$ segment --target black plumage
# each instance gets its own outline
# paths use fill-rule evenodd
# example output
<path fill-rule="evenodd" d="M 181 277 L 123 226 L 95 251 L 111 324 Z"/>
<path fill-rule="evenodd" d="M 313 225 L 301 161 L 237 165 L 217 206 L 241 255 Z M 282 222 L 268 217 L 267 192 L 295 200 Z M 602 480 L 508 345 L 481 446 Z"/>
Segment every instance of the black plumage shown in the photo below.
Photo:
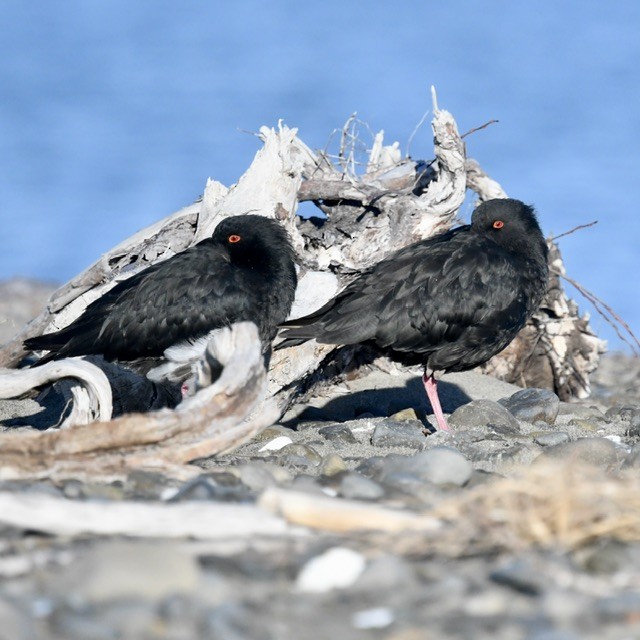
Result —
<path fill-rule="evenodd" d="M 276 348 L 294 345 L 314 338 L 321 343 L 347 345 L 364 343 L 404 364 L 422 364 L 425 372 L 422 378 L 440 429 L 447 429 L 437 394 L 435 372 L 464 371 L 482 364 L 509 344 L 539 305 L 546 290 L 548 277 L 547 246 L 532 207 L 512 198 L 486 201 L 475 209 L 471 223 L 405 247 L 366 270 L 325 306 L 310 315 L 284 324 L 283 341 Z"/>
<path fill-rule="evenodd" d="M 153 265 L 118 284 L 87 307 L 80 317 L 60 331 L 25 340 L 24 345 L 31 350 L 49 350 L 40 363 L 63 357 L 101 353 L 107 360 L 132 361 L 139 359 L 160 357 L 167 348 L 183 342 L 192 342 L 218 328 L 247 320 L 256 323 L 266 353 L 277 331 L 277 325 L 287 318 L 293 302 L 296 287 L 295 254 L 285 229 L 275 220 L 256 215 L 239 215 L 222 220 L 211 237 L 162 262 Z"/>

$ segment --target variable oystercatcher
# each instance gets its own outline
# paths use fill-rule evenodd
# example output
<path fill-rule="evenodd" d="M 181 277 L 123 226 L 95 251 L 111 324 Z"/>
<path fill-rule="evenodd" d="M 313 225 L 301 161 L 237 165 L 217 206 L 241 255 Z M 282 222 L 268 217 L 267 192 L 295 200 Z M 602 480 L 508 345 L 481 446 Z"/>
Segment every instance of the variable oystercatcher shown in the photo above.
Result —
<path fill-rule="evenodd" d="M 495 199 L 483 203 L 474 210 L 471 223 L 404 247 L 362 273 L 331 301 L 313 314 L 283 324 L 283 340 L 276 348 L 291 346 L 313 339 L 320 343 L 345 345 L 366 344 L 395 360 L 408 365 L 419 364 L 424 366 L 423 382 L 440 430 L 448 430 L 437 392 L 436 374 L 467 370 L 482 364 L 509 344 L 539 305 L 546 291 L 548 278 L 547 247 L 533 208 L 515 199 Z"/>
<path fill-rule="evenodd" d="M 49 350 L 38 364 L 69 356 L 100 354 L 108 360 L 129 361 L 161 357 L 166 350 L 176 345 L 188 346 L 216 329 L 241 321 L 252 321 L 257 325 L 265 354 L 269 354 L 271 342 L 277 333 L 277 326 L 287 318 L 293 302 L 297 283 L 294 252 L 285 229 L 275 220 L 256 215 L 238 215 L 222 220 L 211 237 L 164 261 L 153 265 L 119 283 L 93 303 L 70 325 L 56 332 L 25 340 L 24 345 L 31 350 Z"/>

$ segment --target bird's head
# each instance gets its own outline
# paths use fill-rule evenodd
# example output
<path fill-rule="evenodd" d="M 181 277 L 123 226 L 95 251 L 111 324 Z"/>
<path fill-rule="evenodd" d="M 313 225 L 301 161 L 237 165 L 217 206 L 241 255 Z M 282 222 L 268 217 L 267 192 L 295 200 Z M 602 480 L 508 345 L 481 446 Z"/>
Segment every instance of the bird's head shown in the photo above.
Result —
<path fill-rule="evenodd" d="M 518 253 L 525 253 L 546 260 L 547 247 L 533 207 L 515 199 L 493 199 L 484 202 L 477 207 L 473 213 L 471 221 L 471 228 L 477 233 L 490 238 L 503 247 Z"/>
<path fill-rule="evenodd" d="M 224 247 L 230 258 L 235 263 L 258 267 L 276 262 L 293 264 L 297 260 L 286 229 L 275 220 L 258 215 L 247 214 L 228 217 L 221 221 L 215 229 L 213 234 L 212 239 Z"/>

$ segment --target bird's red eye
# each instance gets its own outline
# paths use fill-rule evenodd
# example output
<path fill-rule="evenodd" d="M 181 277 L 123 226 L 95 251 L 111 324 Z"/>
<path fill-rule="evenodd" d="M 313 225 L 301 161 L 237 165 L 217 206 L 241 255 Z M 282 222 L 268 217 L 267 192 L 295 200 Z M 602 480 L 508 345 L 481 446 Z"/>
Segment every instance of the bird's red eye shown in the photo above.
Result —
<path fill-rule="evenodd" d="M 228 237 L 228 242 L 232 243 L 236 243 L 240 241 L 242 236 L 233 234 Z"/>
<path fill-rule="evenodd" d="M 497 220 L 495 221 L 494 221 L 493 225 L 492 225 L 494 229 L 500 229 L 504 226 L 504 222 L 501 220 Z"/>

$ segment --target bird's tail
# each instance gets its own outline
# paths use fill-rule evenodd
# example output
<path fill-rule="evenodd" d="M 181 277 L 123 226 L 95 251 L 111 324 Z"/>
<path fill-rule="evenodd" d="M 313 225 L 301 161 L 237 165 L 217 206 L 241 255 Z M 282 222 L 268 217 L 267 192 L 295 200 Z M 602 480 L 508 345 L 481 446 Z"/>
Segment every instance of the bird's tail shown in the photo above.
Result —
<path fill-rule="evenodd" d="M 273 346 L 274 351 L 299 345 L 316 337 L 316 332 L 312 326 L 316 318 L 314 314 L 308 316 L 287 321 L 279 325 L 279 330 L 278 337 L 283 339 Z"/>
<path fill-rule="evenodd" d="M 46 351 L 50 352 L 40 358 L 37 362 L 38 365 L 44 364 L 65 355 L 64 348 L 67 342 L 68 338 L 62 335 L 63 331 L 52 333 L 25 339 L 23 342 L 25 349 L 31 351 Z"/>

